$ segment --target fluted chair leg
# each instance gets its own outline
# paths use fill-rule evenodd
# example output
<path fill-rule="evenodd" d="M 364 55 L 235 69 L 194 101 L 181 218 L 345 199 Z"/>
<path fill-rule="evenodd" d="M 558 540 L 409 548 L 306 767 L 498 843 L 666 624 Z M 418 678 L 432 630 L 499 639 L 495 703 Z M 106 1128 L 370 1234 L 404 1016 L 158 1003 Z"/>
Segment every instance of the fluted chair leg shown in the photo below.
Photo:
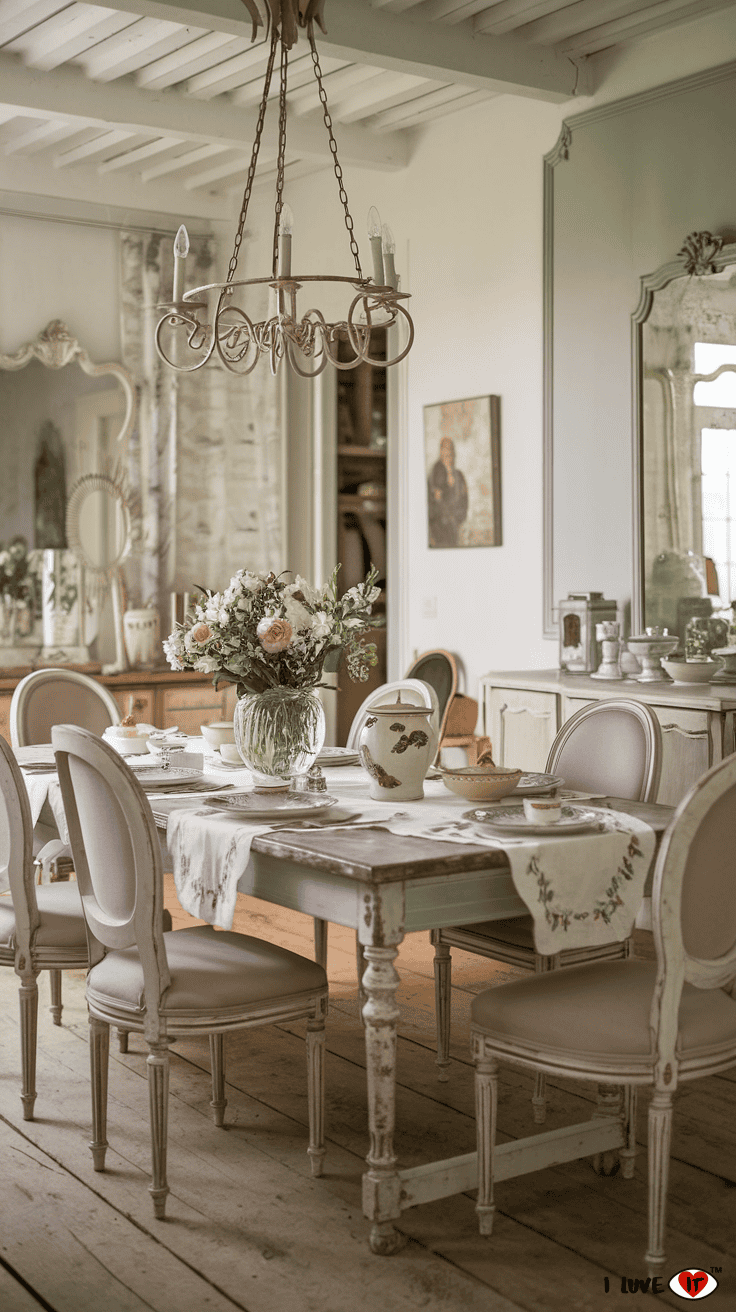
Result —
<path fill-rule="evenodd" d="M 478 1190 L 476 1208 L 481 1236 L 491 1236 L 495 1209 L 493 1197 L 493 1159 L 496 1135 L 497 1107 L 498 1063 L 495 1058 L 481 1058 L 476 1061 L 475 1076 L 478 1176 Z"/>
<path fill-rule="evenodd" d="M 36 1063 L 37 1041 L 38 990 L 36 975 L 30 972 L 21 976 L 19 993 L 22 1073 L 21 1099 L 23 1108 L 23 1118 L 28 1121 L 33 1119 L 36 1096 Z"/>
<path fill-rule="evenodd" d="M 223 1033 L 210 1033 L 209 1038 L 211 1065 L 212 1091 L 212 1098 L 210 1105 L 213 1115 L 214 1124 L 218 1127 L 224 1127 L 224 1116 L 227 1103 L 225 1095 L 224 1039 Z"/>
<path fill-rule="evenodd" d="M 325 1018 L 323 1014 L 309 1019 L 307 1027 L 308 1112 L 309 1118 L 309 1140 L 308 1153 L 310 1160 L 312 1177 L 322 1176 L 325 1151 L 325 1133 L 324 1129 L 325 1095 L 324 1069 L 325 1061 Z"/>
<path fill-rule="evenodd" d="M 109 1053 L 109 1024 L 90 1015 L 89 1023 L 90 1057 L 92 1104 L 92 1138 L 90 1145 L 95 1171 L 104 1171 L 106 1151 L 108 1146 L 106 1135 Z"/>
<path fill-rule="evenodd" d="M 652 1277 L 663 1274 L 665 1260 L 664 1237 L 672 1123 L 672 1092 L 655 1088 L 649 1108 L 648 1121 L 648 1164 L 649 1168 L 648 1197 L 648 1246 L 645 1258 L 648 1275 Z"/>
<path fill-rule="evenodd" d="M 62 971 L 53 969 L 49 971 L 50 989 L 50 997 L 51 1001 L 50 1010 L 54 1025 L 61 1026 L 62 1004 Z"/>
<path fill-rule="evenodd" d="M 626 1146 L 619 1150 L 621 1165 L 621 1174 L 624 1179 L 632 1179 L 634 1175 L 635 1161 L 637 1151 L 636 1136 L 637 1087 L 633 1085 L 627 1085 L 624 1089 L 624 1107 L 623 1112 L 626 1135 Z"/>
<path fill-rule="evenodd" d="M 433 931 L 430 936 L 435 948 L 434 961 L 435 1005 L 437 1044 L 436 1064 L 438 1068 L 438 1080 L 445 1083 L 449 1080 L 450 1059 L 449 1054 L 451 1019 L 451 955 L 449 946 L 441 941 L 439 931 Z"/>
<path fill-rule="evenodd" d="M 169 1191 L 167 1180 L 167 1144 L 169 1077 L 169 1062 L 168 1041 L 164 1040 L 149 1044 L 149 1053 L 147 1058 L 152 1156 L 152 1181 L 149 1191 L 153 1200 L 154 1214 L 157 1219 L 163 1219 L 165 1215 L 166 1198 Z"/>

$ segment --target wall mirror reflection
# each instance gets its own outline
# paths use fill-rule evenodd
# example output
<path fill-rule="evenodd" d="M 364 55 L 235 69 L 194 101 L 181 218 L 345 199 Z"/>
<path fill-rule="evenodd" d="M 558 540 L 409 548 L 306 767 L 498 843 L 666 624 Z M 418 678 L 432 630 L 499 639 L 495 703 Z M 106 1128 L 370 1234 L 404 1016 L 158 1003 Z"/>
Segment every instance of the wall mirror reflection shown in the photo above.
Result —
<path fill-rule="evenodd" d="M 3 548 L 25 553 L 16 573 L 24 575 L 0 584 L 4 600 L 0 665 L 25 664 L 42 645 L 44 658 L 108 660 L 116 654 L 117 640 L 111 600 L 100 586 L 75 599 L 78 615 L 76 639 L 59 639 L 42 626 L 43 552 L 72 550 L 67 528 L 70 492 L 82 477 L 107 471 L 125 458 L 126 441 L 132 427 L 135 397 L 131 376 L 118 363 L 95 363 L 65 325 L 58 320 L 51 322 L 37 338 L 12 354 L 0 356 L 0 460 L 4 474 L 0 483 L 0 522 L 3 526 Z M 128 522 L 123 523 L 119 503 L 98 491 L 101 513 L 89 516 L 87 568 L 103 546 L 106 554 L 121 556 L 130 531 Z M 71 610 L 55 625 L 59 633 L 68 629 Z"/>
<path fill-rule="evenodd" d="M 660 625 L 679 635 L 682 647 L 688 622 L 692 617 L 729 619 L 731 603 L 736 601 L 736 249 L 705 233 L 693 234 L 678 258 L 642 280 L 642 297 L 634 317 L 635 371 L 635 411 L 639 416 L 636 470 L 639 514 L 638 589 L 634 612 L 645 626 Z M 715 625 L 714 638 L 724 640 L 723 623 Z"/>

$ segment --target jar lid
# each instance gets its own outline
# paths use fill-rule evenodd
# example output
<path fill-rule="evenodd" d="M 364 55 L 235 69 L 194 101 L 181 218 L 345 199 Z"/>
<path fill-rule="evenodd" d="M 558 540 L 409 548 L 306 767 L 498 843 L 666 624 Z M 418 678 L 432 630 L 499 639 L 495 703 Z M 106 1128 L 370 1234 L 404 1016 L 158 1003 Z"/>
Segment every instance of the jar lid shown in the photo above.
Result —
<path fill-rule="evenodd" d="M 428 715 L 432 715 L 432 707 L 425 706 L 412 703 L 404 702 L 397 700 L 396 702 L 376 705 L 367 708 L 367 715 L 381 714 L 386 715 L 390 714 L 395 715 L 409 716 L 415 714 Z"/>

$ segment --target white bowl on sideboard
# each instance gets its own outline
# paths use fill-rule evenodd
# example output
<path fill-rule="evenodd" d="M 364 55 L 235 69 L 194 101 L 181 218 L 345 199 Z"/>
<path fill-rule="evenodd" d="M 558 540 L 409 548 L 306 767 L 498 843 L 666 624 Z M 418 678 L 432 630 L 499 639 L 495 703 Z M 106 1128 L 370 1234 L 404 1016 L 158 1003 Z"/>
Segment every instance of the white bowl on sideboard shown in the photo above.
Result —
<path fill-rule="evenodd" d="M 669 658 L 663 658 L 662 663 L 663 668 L 676 684 L 703 684 L 709 682 L 720 669 L 722 662 L 718 660 L 691 662 Z"/>

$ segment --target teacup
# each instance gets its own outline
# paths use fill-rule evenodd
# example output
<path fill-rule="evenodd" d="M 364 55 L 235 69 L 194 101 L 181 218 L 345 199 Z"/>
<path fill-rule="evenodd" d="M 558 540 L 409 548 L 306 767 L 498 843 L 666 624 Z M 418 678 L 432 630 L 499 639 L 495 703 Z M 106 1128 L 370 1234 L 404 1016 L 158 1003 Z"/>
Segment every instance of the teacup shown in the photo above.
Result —
<path fill-rule="evenodd" d="M 236 745 L 228 742 L 221 742 L 219 750 L 221 758 L 228 764 L 241 766 L 245 768 L 244 764 Z"/>
<path fill-rule="evenodd" d="M 553 823 L 561 820 L 562 810 L 562 803 L 556 798 L 534 797 L 524 797 L 523 804 L 525 817 L 529 822 L 539 824 Z"/>

